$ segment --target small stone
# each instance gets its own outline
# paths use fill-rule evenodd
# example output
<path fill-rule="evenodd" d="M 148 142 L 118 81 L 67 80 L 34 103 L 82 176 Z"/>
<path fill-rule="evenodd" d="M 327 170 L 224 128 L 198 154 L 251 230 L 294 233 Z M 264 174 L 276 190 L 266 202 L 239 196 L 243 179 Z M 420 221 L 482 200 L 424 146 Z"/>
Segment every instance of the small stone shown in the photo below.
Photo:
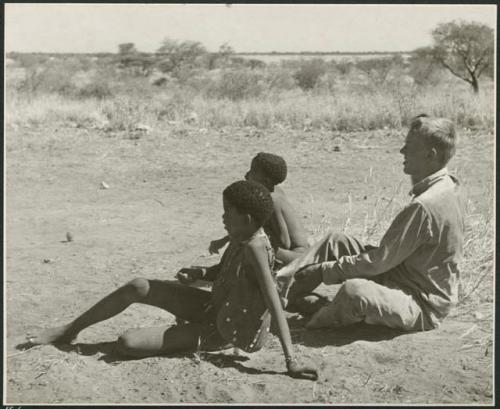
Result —
<path fill-rule="evenodd" d="M 101 189 L 108 189 L 109 187 L 109 186 L 106 182 L 102 181 L 100 187 L 101 185 Z"/>
<path fill-rule="evenodd" d="M 67 232 L 66 235 L 67 242 L 72 242 L 73 240 L 73 236 L 71 232 Z"/>
<path fill-rule="evenodd" d="M 334 146 L 333 151 L 338 152 L 341 150 L 339 146 Z"/>
<path fill-rule="evenodd" d="M 484 318 L 484 316 L 480 311 L 479 313 L 478 311 L 474 313 L 474 318 L 480 320 Z"/>
<path fill-rule="evenodd" d="M 140 124 L 140 123 L 136 125 L 134 129 L 136 131 L 147 132 L 145 133 L 151 132 L 152 128 L 149 126 L 144 124 Z"/>
<path fill-rule="evenodd" d="M 53 259 L 48 258 L 44 258 L 46 259 L 43 259 L 43 263 L 49 263 L 53 262 Z"/>

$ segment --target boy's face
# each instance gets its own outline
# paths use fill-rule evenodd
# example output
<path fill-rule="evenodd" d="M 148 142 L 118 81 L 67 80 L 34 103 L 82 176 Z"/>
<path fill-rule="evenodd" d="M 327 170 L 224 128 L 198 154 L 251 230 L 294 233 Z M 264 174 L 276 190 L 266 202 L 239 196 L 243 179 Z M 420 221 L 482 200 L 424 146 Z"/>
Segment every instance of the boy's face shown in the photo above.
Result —
<path fill-rule="evenodd" d="M 223 206 L 224 210 L 223 215 L 223 221 L 224 227 L 228 233 L 229 237 L 232 239 L 245 239 L 253 233 L 251 219 L 249 215 L 240 213 L 233 205 L 224 198 L 223 199 Z"/>
<path fill-rule="evenodd" d="M 264 185 L 268 182 L 267 178 L 263 172 L 256 166 L 252 163 L 249 171 L 246 173 L 245 178 L 247 181 L 251 181 L 259 183 Z"/>

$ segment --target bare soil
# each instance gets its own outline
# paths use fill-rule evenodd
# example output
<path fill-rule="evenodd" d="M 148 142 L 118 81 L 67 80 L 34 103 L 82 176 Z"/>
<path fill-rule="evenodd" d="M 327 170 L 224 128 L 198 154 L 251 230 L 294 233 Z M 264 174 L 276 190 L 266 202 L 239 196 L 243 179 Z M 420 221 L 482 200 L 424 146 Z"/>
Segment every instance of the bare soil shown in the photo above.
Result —
<path fill-rule="evenodd" d="M 491 322 L 478 322 L 475 310 L 452 314 L 437 331 L 407 334 L 361 324 L 340 330 L 305 331 L 300 316 L 289 314 L 295 350 L 301 360 L 315 363 L 321 372 L 318 382 L 291 379 L 285 375 L 284 358 L 277 338 L 272 338 L 262 351 L 235 357 L 231 349 L 222 353 L 152 358 L 122 361 L 112 354 L 114 340 L 128 328 L 173 323 L 173 317 L 163 310 L 135 304 L 120 315 L 83 331 L 73 345 L 65 347 L 43 346 L 22 350 L 27 335 L 65 322 L 120 285 L 136 277 L 171 279 L 181 266 L 216 264 L 219 256 L 208 256 L 208 242 L 225 234 L 221 222 L 221 191 L 230 183 L 244 176 L 252 157 L 261 150 L 282 154 L 289 163 L 289 176 L 283 186 L 313 237 L 328 228 L 342 230 L 349 216 L 348 231 L 361 234 L 364 219 L 380 200 L 390 201 L 397 186 L 409 191 L 410 183 L 402 172 L 401 148 L 404 135 L 393 131 L 340 134 L 278 130 L 266 132 L 250 129 L 238 129 L 222 131 L 191 129 L 135 135 L 53 126 L 49 128 L 20 128 L 6 133 L 6 254 L 5 275 L 6 369 L 4 397 L 7 403 L 310 403 L 420 403 L 491 404 L 493 400 L 493 347 L 480 341 L 480 336 L 491 334 Z M 459 176 L 479 212 L 493 206 L 485 198 L 485 190 L 493 184 L 493 135 L 485 132 L 464 132 L 460 149 L 450 166 Z M 73 241 L 66 242 L 66 232 L 72 232 Z M 482 307 L 487 312 L 494 307 L 492 303 Z M 110 188 L 100 188 L 103 180 Z"/>

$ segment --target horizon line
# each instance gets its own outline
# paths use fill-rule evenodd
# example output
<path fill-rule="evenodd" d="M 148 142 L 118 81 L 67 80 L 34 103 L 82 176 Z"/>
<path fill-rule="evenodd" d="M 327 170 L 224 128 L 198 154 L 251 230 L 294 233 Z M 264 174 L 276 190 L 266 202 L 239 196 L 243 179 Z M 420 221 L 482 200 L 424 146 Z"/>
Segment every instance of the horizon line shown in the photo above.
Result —
<path fill-rule="evenodd" d="M 415 50 L 391 51 L 370 50 L 368 51 L 244 51 L 231 53 L 234 55 L 299 55 L 303 54 L 305 55 L 310 54 L 327 55 L 346 54 L 350 55 L 365 54 L 410 54 L 415 52 Z M 111 54 L 115 54 L 119 55 L 121 53 L 114 51 L 79 52 L 51 51 L 13 51 L 5 51 L 5 56 L 12 53 L 23 54 L 57 54 L 62 55 L 66 54 L 89 55 Z M 167 55 L 171 53 L 159 53 L 154 51 L 150 52 L 146 51 L 137 51 L 129 54 L 144 54 L 163 55 Z M 208 53 L 218 53 L 214 52 L 208 51 Z"/>

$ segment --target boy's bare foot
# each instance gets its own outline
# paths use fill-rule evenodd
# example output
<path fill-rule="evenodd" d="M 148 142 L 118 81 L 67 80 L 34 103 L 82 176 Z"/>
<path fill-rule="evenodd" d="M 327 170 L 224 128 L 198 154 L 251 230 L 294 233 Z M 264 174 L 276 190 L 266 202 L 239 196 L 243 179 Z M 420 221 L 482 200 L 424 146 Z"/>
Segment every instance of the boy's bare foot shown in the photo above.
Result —
<path fill-rule="evenodd" d="M 54 343 L 63 344 L 68 344 L 72 342 L 76 337 L 76 335 L 68 333 L 69 325 L 51 328 L 45 330 L 40 334 L 31 336 L 27 339 L 34 345 L 49 344 L 56 344 Z"/>

